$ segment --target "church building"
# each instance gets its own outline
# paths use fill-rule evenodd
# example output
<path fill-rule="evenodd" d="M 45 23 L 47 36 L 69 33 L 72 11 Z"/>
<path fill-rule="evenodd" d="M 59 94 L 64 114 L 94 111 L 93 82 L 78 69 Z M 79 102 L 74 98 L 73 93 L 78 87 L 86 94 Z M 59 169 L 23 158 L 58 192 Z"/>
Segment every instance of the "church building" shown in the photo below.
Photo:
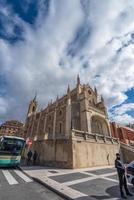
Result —
<path fill-rule="evenodd" d="M 36 97 L 30 102 L 27 115 L 25 127 L 25 137 L 33 140 L 32 148 L 37 150 L 39 157 L 38 163 L 46 165 L 68 168 L 75 168 L 95 166 L 114 164 L 115 155 L 119 150 L 119 144 L 118 139 L 112 138 L 110 128 L 107 111 L 104 101 L 103 97 L 99 95 L 96 88 L 92 89 L 88 84 L 81 84 L 79 76 L 78 75 L 75 89 L 70 89 L 70 86 L 68 86 L 66 94 L 60 98 L 57 97 L 56 101 L 48 103 L 48 106 L 40 111 L 38 111 L 38 103 Z"/>

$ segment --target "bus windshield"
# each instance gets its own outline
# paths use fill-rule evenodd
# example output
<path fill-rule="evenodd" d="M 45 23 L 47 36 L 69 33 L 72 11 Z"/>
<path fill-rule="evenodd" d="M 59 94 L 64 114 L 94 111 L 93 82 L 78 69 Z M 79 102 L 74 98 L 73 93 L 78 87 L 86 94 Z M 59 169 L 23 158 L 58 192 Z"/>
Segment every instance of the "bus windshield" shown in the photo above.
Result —
<path fill-rule="evenodd" d="M 23 148 L 25 141 L 20 139 L 13 138 L 9 138 L 3 137 L 0 139 L 0 154 L 16 155 L 20 155 L 23 149 Z"/>

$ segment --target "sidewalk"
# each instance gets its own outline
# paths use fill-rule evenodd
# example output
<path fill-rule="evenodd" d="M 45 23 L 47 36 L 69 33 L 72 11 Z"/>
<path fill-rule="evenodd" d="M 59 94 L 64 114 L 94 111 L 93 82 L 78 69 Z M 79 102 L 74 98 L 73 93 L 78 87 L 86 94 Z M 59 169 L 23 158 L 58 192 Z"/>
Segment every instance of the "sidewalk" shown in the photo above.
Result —
<path fill-rule="evenodd" d="M 24 172 L 35 180 L 44 185 L 50 189 L 54 191 L 66 199 L 85 200 L 102 200 L 106 199 L 113 200 L 119 200 L 120 198 L 119 190 L 118 185 L 118 180 L 115 168 L 112 167 L 114 166 L 99 167 L 79 169 L 61 169 L 44 167 L 34 166 L 22 166 L 21 168 Z M 132 186 L 129 186 L 131 190 L 131 192 L 134 192 Z M 132 200 L 134 197 L 131 197 L 130 200 Z"/>

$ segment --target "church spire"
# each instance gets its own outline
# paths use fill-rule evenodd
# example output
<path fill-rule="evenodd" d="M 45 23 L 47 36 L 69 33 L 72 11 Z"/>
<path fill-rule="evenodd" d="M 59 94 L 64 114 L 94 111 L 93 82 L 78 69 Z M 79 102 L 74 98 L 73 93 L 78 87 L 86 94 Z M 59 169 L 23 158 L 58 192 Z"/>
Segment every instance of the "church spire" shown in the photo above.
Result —
<path fill-rule="evenodd" d="M 80 85 L 80 78 L 78 73 L 77 78 L 77 85 Z"/>
<path fill-rule="evenodd" d="M 101 102 L 105 103 L 104 102 L 104 99 L 102 95 L 101 96 Z"/>
<path fill-rule="evenodd" d="M 67 96 L 67 104 L 70 105 L 71 103 L 71 93 L 69 84 L 68 83 Z"/>
<path fill-rule="evenodd" d="M 27 114 L 27 116 L 33 115 L 31 114 L 36 113 L 37 109 L 38 103 L 36 99 L 37 95 L 37 94 L 36 92 L 35 96 L 31 102 L 30 102 Z"/>
<path fill-rule="evenodd" d="M 33 101 L 36 101 L 37 96 L 37 92 L 36 90 L 35 95 L 33 99 Z"/>
<path fill-rule="evenodd" d="M 71 99 L 71 95 L 70 86 L 68 83 L 67 95 L 68 100 Z"/>
<path fill-rule="evenodd" d="M 70 94 L 70 87 L 68 83 L 67 95 L 68 94 Z"/>
<path fill-rule="evenodd" d="M 94 87 L 94 91 L 97 97 L 97 89 L 98 88 Z"/>
<path fill-rule="evenodd" d="M 59 97 L 58 93 L 57 96 L 56 101 L 58 101 Z"/>

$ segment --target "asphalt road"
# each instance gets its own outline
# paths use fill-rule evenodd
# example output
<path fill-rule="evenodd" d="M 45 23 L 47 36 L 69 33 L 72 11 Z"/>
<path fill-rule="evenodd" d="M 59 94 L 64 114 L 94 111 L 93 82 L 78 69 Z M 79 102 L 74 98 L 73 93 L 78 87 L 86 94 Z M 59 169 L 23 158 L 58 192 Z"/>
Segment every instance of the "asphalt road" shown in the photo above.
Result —
<path fill-rule="evenodd" d="M 41 200 L 62 200 L 64 199 L 58 196 L 58 195 L 51 191 L 46 188 L 38 183 L 37 183 L 24 174 L 24 173 L 17 169 L 13 168 L 0 168 L 0 200 Z"/>

